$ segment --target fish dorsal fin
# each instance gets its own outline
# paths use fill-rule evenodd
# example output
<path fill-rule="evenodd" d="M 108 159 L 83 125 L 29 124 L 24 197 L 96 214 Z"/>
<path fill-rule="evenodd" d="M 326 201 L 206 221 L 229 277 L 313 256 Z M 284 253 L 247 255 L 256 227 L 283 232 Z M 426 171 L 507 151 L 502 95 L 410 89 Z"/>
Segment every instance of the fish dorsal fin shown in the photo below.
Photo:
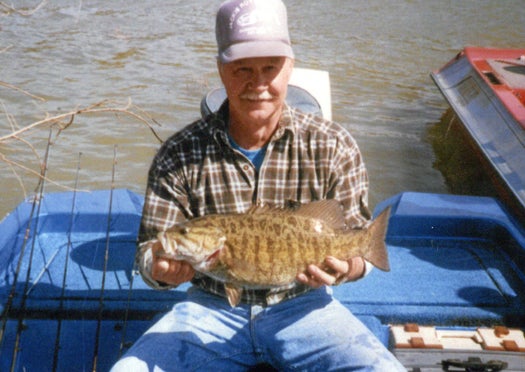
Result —
<path fill-rule="evenodd" d="M 326 199 L 302 204 L 298 202 L 288 202 L 286 208 L 278 208 L 267 205 L 259 206 L 261 205 L 254 206 L 249 209 L 247 213 L 249 214 L 268 213 L 276 213 L 293 214 L 308 218 L 320 220 L 327 224 L 331 228 L 335 230 L 342 230 L 346 229 L 346 225 L 343 211 L 341 203 L 339 201 L 332 199 Z"/>
<path fill-rule="evenodd" d="M 263 204 L 265 205 L 253 205 L 247 210 L 246 214 L 259 214 L 278 211 L 283 210 L 275 207 L 273 207 L 267 204 Z"/>
<path fill-rule="evenodd" d="M 342 230 L 346 228 L 346 226 L 343 209 L 341 204 L 338 200 L 331 199 L 321 200 L 299 205 L 294 211 L 295 214 L 305 217 L 321 220 L 334 230 Z"/>

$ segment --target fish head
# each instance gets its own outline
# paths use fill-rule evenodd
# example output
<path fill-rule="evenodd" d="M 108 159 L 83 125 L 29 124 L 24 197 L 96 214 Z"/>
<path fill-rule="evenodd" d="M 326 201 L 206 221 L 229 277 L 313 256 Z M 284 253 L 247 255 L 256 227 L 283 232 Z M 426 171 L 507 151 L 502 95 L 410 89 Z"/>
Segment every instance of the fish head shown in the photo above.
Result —
<path fill-rule="evenodd" d="M 173 228 L 168 231 L 159 233 L 158 238 L 163 247 L 164 255 L 172 259 L 185 261 L 191 264 L 195 270 L 203 272 L 208 271 L 218 261 L 219 255 L 224 246 L 226 237 L 222 230 L 213 227 L 187 226 L 181 225 Z"/>

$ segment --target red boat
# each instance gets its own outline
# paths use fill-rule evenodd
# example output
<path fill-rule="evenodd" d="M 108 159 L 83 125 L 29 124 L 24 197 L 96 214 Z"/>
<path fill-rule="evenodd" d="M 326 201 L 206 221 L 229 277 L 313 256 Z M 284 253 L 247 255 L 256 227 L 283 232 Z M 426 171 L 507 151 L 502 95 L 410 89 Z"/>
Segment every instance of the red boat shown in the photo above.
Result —
<path fill-rule="evenodd" d="M 517 214 L 519 218 L 525 220 L 525 49 L 496 49 L 473 47 L 467 47 L 441 69 L 431 74 L 434 81 L 462 123 L 469 137 L 493 171 L 495 184 L 503 201 Z"/>

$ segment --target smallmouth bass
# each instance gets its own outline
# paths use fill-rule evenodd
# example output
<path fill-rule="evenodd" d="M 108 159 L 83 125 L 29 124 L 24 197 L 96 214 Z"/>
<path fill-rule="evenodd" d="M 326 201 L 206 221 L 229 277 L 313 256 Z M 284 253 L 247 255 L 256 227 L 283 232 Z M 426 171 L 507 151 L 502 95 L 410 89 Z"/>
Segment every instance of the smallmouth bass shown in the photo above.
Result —
<path fill-rule="evenodd" d="M 244 214 L 217 214 L 200 217 L 184 222 L 157 234 L 164 250 L 159 255 L 167 258 L 186 261 L 192 265 L 194 269 L 224 283 L 229 302 L 233 307 L 239 303 L 243 288 L 258 289 L 268 289 L 288 285 L 294 281 L 298 273 L 303 272 L 309 264 L 321 265 L 327 256 L 332 256 L 342 260 L 347 260 L 360 255 L 382 271 L 389 271 L 388 253 L 384 242 L 389 218 L 389 209 L 385 210 L 366 229 L 351 229 L 346 227 L 343 213 L 340 203 L 334 200 L 323 200 L 301 205 L 293 209 L 277 209 L 269 207 L 254 207 Z"/>

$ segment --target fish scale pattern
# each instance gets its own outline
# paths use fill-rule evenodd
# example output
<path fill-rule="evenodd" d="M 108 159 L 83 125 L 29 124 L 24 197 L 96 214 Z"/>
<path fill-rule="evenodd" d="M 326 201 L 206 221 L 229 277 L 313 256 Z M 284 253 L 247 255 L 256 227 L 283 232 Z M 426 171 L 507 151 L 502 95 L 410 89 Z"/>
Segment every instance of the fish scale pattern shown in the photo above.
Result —
<path fill-rule="evenodd" d="M 220 263 L 215 269 L 215 277 L 220 272 L 225 276 L 223 281 L 248 287 L 255 286 L 280 286 L 292 282 L 299 271 L 304 271 L 307 265 L 311 263 L 321 264 L 328 255 L 345 259 L 363 254 L 360 242 L 365 240 L 366 230 L 350 230 L 343 234 L 336 232 L 320 220 L 285 213 L 281 214 L 266 214 L 262 213 L 246 215 L 216 215 L 205 220 L 206 226 L 218 228 L 224 231 L 226 238 L 225 248 L 219 257 Z"/>

